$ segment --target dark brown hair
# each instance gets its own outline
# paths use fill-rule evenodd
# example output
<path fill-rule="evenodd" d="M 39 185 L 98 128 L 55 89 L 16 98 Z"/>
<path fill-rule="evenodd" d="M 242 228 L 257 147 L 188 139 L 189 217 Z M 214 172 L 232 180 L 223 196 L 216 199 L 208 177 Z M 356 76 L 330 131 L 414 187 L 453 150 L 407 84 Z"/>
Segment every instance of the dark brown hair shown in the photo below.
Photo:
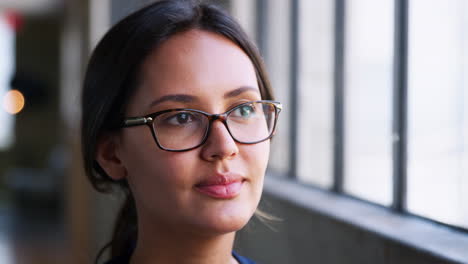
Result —
<path fill-rule="evenodd" d="M 124 191 L 126 197 L 115 224 L 112 239 L 103 250 L 110 246 L 112 258 L 119 255 L 132 247 L 137 235 L 137 217 L 135 203 L 126 180 L 116 181 L 109 177 L 96 161 L 96 147 L 99 137 L 118 131 L 124 117 L 125 109 L 131 96 L 139 85 L 142 64 L 149 54 L 166 40 L 175 34 L 192 29 L 200 29 L 221 35 L 229 39 L 243 50 L 253 63 L 256 73 L 262 99 L 272 100 L 273 96 L 263 62 L 257 48 L 250 40 L 237 22 L 226 13 L 214 5 L 201 3 L 189 0 L 172 0 L 156 2 L 130 15 L 111 28 L 95 48 L 88 65 L 84 81 L 82 96 L 82 125 L 81 129 L 82 155 L 86 174 L 95 189 L 100 192 L 111 192 L 115 186 Z"/>

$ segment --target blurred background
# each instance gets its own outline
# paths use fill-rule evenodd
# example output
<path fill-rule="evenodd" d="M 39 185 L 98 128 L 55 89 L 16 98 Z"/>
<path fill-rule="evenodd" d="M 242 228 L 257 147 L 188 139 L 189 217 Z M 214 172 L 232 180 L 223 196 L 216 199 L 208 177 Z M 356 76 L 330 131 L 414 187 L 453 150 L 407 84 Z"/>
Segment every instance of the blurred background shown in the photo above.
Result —
<path fill-rule="evenodd" d="M 468 263 L 468 40 L 468 0 L 218 0 L 214 1 L 235 16 L 247 32 L 256 42 L 266 62 L 277 98 L 285 106 L 274 142 L 262 206 L 283 220 L 271 229 L 255 220 L 239 236 L 237 246 L 241 252 L 263 263 Z M 79 103 L 82 78 L 89 55 L 99 39 L 114 23 L 131 12 L 153 1 L 144 0 L 0 0 L 0 264 L 91 263 L 97 252 L 107 241 L 120 200 L 118 196 L 102 196 L 93 191 L 81 168 L 79 141 Z"/>
<path fill-rule="evenodd" d="M 69 152 L 63 119 L 60 109 L 61 82 L 63 82 L 61 54 L 64 15 L 64 5 L 59 1 L 2 1 L 0 3 L 0 263 L 56 263 L 67 259 L 69 255 L 66 239 L 64 223 L 65 189 Z"/>

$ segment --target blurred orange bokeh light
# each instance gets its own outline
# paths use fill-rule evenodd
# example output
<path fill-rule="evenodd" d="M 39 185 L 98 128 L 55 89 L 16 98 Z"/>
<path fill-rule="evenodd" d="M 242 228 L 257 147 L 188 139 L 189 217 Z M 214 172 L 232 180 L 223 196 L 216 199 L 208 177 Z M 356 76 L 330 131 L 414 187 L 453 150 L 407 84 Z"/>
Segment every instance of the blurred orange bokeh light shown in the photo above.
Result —
<path fill-rule="evenodd" d="M 23 95 L 20 91 L 16 90 L 10 90 L 3 96 L 2 105 L 3 109 L 7 112 L 11 114 L 16 114 L 20 112 L 24 107 L 25 103 L 25 100 Z"/>

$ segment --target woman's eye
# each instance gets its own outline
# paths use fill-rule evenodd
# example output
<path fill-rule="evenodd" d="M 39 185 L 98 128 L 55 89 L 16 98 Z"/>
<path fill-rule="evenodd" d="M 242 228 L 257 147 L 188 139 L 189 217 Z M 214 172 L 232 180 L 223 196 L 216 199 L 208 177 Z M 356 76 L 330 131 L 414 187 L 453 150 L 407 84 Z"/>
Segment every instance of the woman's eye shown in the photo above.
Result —
<path fill-rule="evenodd" d="M 252 117 L 255 113 L 255 109 L 253 105 L 241 105 L 243 106 L 239 106 L 236 110 L 235 108 L 234 115 L 236 116 L 246 118 Z"/>
<path fill-rule="evenodd" d="M 185 125 L 189 123 L 194 121 L 194 117 L 192 114 L 185 112 L 181 112 L 183 113 L 178 113 L 168 118 L 167 118 L 166 122 L 172 125 Z"/>

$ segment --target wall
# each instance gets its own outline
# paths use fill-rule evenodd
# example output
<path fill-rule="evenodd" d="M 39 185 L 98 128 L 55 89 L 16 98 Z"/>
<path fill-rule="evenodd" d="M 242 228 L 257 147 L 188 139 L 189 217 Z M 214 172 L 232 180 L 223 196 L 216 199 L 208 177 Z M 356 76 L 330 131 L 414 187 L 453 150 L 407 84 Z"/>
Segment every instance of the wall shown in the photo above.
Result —
<path fill-rule="evenodd" d="M 319 211 L 311 210 L 286 199 L 280 198 L 270 192 L 268 186 L 263 198 L 263 209 L 282 220 L 277 222 L 273 221 L 268 226 L 256 219 L 252 219 L 248 226 L 237 235 L 236 248 L 240 253 L 253 259 L 259 263 L 277 264 L 284 263 L 292 263 L 296 264 L 307 263 L 333 264 L 337 263 L 358 264 L 391 264 L 395 263 L 402 264 L 415 264 L 419 263 L 430 264 L 458 263 L 448 261 L 411 247 L 406 246 L 401 242 L 392 240 L 376 233 L 363 229 L 352 224 L 332 217 Z"/>

